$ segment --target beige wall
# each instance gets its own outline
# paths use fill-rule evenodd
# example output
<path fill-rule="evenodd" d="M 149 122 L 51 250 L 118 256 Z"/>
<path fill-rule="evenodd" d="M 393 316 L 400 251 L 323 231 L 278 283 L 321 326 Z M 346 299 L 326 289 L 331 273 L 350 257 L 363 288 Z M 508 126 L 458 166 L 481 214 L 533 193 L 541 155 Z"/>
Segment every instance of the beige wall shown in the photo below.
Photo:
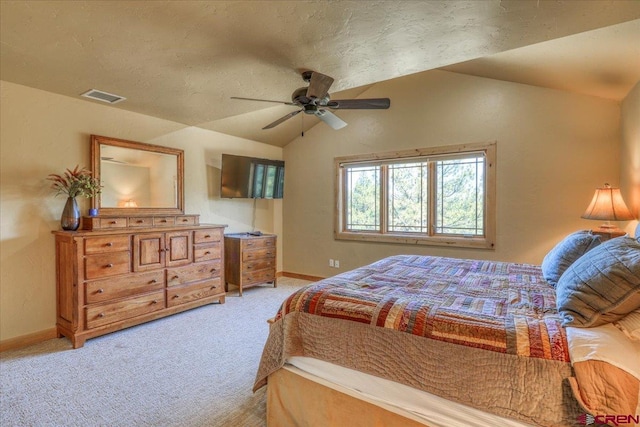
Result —
<path fill-rule="evenodd" d="M 63 197 L 54 197 L 45 178 L 50 173 L 58 173 L 77 164 L 89 166 L 89 134 L 95 134 L 180 148 L 185 150 L 185 212 L 201 214 L 201 222 L 229 224 L 228 232 L 251 230 L 253 224 L 264 232 L 282 233 L 282 201 L 257 201 L 254 220 L 253 202 L 248 200 L 219 200 L 219 171 L 222 152 L 278 159 L 283 158 L 281 148 L 241 139 L 117 109 L 82 100 L 62 96 L 2 81 L 0 87 L 0 341 L 46 330 L 55 327 L 55 258 L 52 230 L 59 229 L 59 219 L 64 203 Z M 88 207 L 87 201 L 82 201 L 83 213 Z"/>
<path fill-rule="evenodd" d="M 630 210 L 635 214 L 636 218 L 640 218 L 640 81 L 630 92 L 624 100 L 622 104 L 622 138 L 621 161 L 621 176 L 620 180 L 623 196 Z M 627 233 L 633 234 L 638 221 L 630 221 L 626 228 Z"/>
<path fill-rule="evenodd" d="M 390 96 L 391 108 L 386 111 L 341 111 L 336 113 L 350 124 L 338 132 L 320 124 L 284 148 L 287 165 L 286 197 L 284 201 L 284 270 L 320 276 L 329 276 L 393 254 L 411 253 L 501 260 L 539 264 L 547 251 L 564 236 L 574 230 L 595 227 L 598 223 L 580 219 L 596 187 L 607 181 L 617 186 L 620 176 L 620 106 L 616 102 L 525 85 L 474 77 L 441 71 L 430 71 L 377 84 L 363 94 L 362 98 Z M 487 141 L 497 140 L 497 244 L 495 250 L 478 250 L 339 241 L 333 239 L 334 174 L 332 159 L 337 156 L 401 149 Z M 340 269 L 328 268 L 328 258 L 340 260 Z"/>

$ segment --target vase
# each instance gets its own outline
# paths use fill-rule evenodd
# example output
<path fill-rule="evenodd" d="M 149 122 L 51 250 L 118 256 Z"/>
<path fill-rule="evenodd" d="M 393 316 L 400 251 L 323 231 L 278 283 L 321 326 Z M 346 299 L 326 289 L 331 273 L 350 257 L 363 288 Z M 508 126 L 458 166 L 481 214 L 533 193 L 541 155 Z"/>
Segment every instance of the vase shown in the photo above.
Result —
<path fill-rule="evenodd" d="M 79 228 L 80 222 L 80 211 L 76 199 L 72 197 L 68 197 L 62 213 L 61 220 L 61 226 L 63 230 L 75 231 Z"/>

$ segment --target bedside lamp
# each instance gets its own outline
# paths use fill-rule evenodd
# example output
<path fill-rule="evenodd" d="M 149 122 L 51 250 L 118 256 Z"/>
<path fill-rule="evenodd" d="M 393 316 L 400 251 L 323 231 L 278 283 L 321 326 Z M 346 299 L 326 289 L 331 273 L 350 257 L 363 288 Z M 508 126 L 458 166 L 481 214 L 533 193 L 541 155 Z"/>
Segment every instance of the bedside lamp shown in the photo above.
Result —
<path fill-rule="evenodd" d="M 597 188 L 590 204 L 584 213 L 581 217 L 586 219 L 607 221 L 599 227 L 593 230 L 594 233 L 603 234 L 612 237 L 622 236 L 626 233 L 616 226 L 610 223 L 610 221 L 624 221 L 636 219 L 627 207 L 623 199 L 619 188 L 612 188 L 609 184 L 605 183 L 603 188 Z"/>

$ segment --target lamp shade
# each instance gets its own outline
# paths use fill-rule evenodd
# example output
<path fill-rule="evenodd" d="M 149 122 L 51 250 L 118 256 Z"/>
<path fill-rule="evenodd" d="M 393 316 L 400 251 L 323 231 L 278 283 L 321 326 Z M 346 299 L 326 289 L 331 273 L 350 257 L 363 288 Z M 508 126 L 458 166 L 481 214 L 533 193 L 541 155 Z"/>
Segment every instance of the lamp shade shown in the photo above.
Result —
<path fill-rule="evenodd" d="M 633 215 L 627 207 L 623 199 L 619 188 L 613 188 L 606 184 L 601 188 L 597 188 L 590 204 L 582 216 L 582 218 L 595 220 L 618 221 L 624 221 L 634 219 Z"/>

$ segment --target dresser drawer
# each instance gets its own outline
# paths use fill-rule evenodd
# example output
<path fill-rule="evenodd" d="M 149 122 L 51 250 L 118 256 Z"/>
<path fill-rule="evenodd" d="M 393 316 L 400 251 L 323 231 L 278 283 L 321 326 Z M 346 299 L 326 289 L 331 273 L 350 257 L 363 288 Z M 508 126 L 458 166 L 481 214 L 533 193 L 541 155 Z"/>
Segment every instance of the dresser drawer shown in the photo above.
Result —
<path fill-rule="evenodd" d="M 222 229 L 204 229 L 202 230 L 196 230 L 194 233 L 194 244 L 213 242 L 217 242 L 222 240 Z"/>
<path fill-rule="evenodd" d="M 99 223 L 97 228 L 102 229 L 111 229 L 126 228 L 128 224 L 127 217 L 110 217 L 108 218 L 99 218 L 98 221 Z"/>
<path fill-rule="evenodd" d="M 87 280 L 101 278 L 123 274 L 130 272 L 131 258 L 130 251 L 122 252 L 91 255 L 85 257 L 85 277 Z"/>
<path fill-rule="evenodd" d="M 165 307 L 164 291 L 157 291 L 152 293 L 111 303 L 92 306 L 85 308 L 86 316 L 86 328 L 93 328 L 124 320 L 145 314 L 164 309 Z"/>
<path fill-rule="evenodd" d="M 133 296 L 151 291 L 164 289 L 165 283 L 164 271 L 157 271 L 147 273 L 131 275 L 103 280 L 99 280 L 85 283 L 85 300 L 87 304 L 106 301 L 121 298 Z"/>
<path fill-rule="evenodd" d="M 219 259 L 221 256 L 221 244 L 222 243 L 218 242 L 213 244 L 208 245 L 194 246 L 194 262 L 198 262 Z"/>
<path fill-rule="evenodd" d="M 130 251 L 131 239 L 129 235 L 116 235 L 114 236 L 92 237 L 84 240 L 84 253 L 88 255 L 92 254 L 125 251 Z"/>
<path fill-rule="evenodd" d="M 173 216 L 161 216 L 157 217 L 153 217 L 153 225 L 156 226 L 171 226 L 175 225 L 175 217 Z"/>
<path fill-rule="evenodd" d="M 220 260 L 218 260 L 209 262 L 167 269 L 167 286 L 175 286 L 185 284 L 191 282 L 215 278 L 220 276 L 221 267 Z"/>
<path fill-rule="evenodd" d="M 196 225 L 198 221 L 196 216 L 178 216 L 177 218 L 176 216 L 175 224 L 178 225 Z"/>
<path fill-rule="evenodd" d="M 271 237 L 265 237 L 263 238 L 255 238 L 243 240 L 242 243 L 243 250 L 246 250 L 262 248 L 271 248 L 275 247 L 275 238 Z"/>
<path fill-rule="evenodd" d="M 201 299 L 206 297 L 224 294 L 224 287 L 220 278 L 216 278 L 214 279 L 205 281 L 183 286 L 179 286 L 173 287 L 167 290 L 167 306 L 169 307 Z"/>
<path fill-rule="evenodd" d="M 251 272 L 266 269 L 271 269 L 271 270 L 275 269 L 275 258 L 267 258 L 263 259 L 258 260 L 245 262 L 243 265 L 243 272 Z"/>
<path fill-rule="evenodd" d="M 137 216 L 139 217 L 129 217 L 128 220 L 129 227 L 135 228 L 138 227 L 140 228 L 145 227 L 152 227 L 153 225 L 153 217 L 141 217 Z"/>
<path fill-rule="evenodd" d="M 251 271 L 247 271 L 242 273 L 242 278 L 244 287 L 245 286 L 260 283 L 270 282 L 275 280 L 275 269 L 266 269 L 268 270 Z"/>
<path fill-rule="evenodd" d="M 275 248 L 266 248 L 262 249 L 258 249 L 247 251 L 243 251 L 242 255 L 242 259 L 244 262 L 253 260 L 269 258 L 275 258 L 276 252 Z"/>

